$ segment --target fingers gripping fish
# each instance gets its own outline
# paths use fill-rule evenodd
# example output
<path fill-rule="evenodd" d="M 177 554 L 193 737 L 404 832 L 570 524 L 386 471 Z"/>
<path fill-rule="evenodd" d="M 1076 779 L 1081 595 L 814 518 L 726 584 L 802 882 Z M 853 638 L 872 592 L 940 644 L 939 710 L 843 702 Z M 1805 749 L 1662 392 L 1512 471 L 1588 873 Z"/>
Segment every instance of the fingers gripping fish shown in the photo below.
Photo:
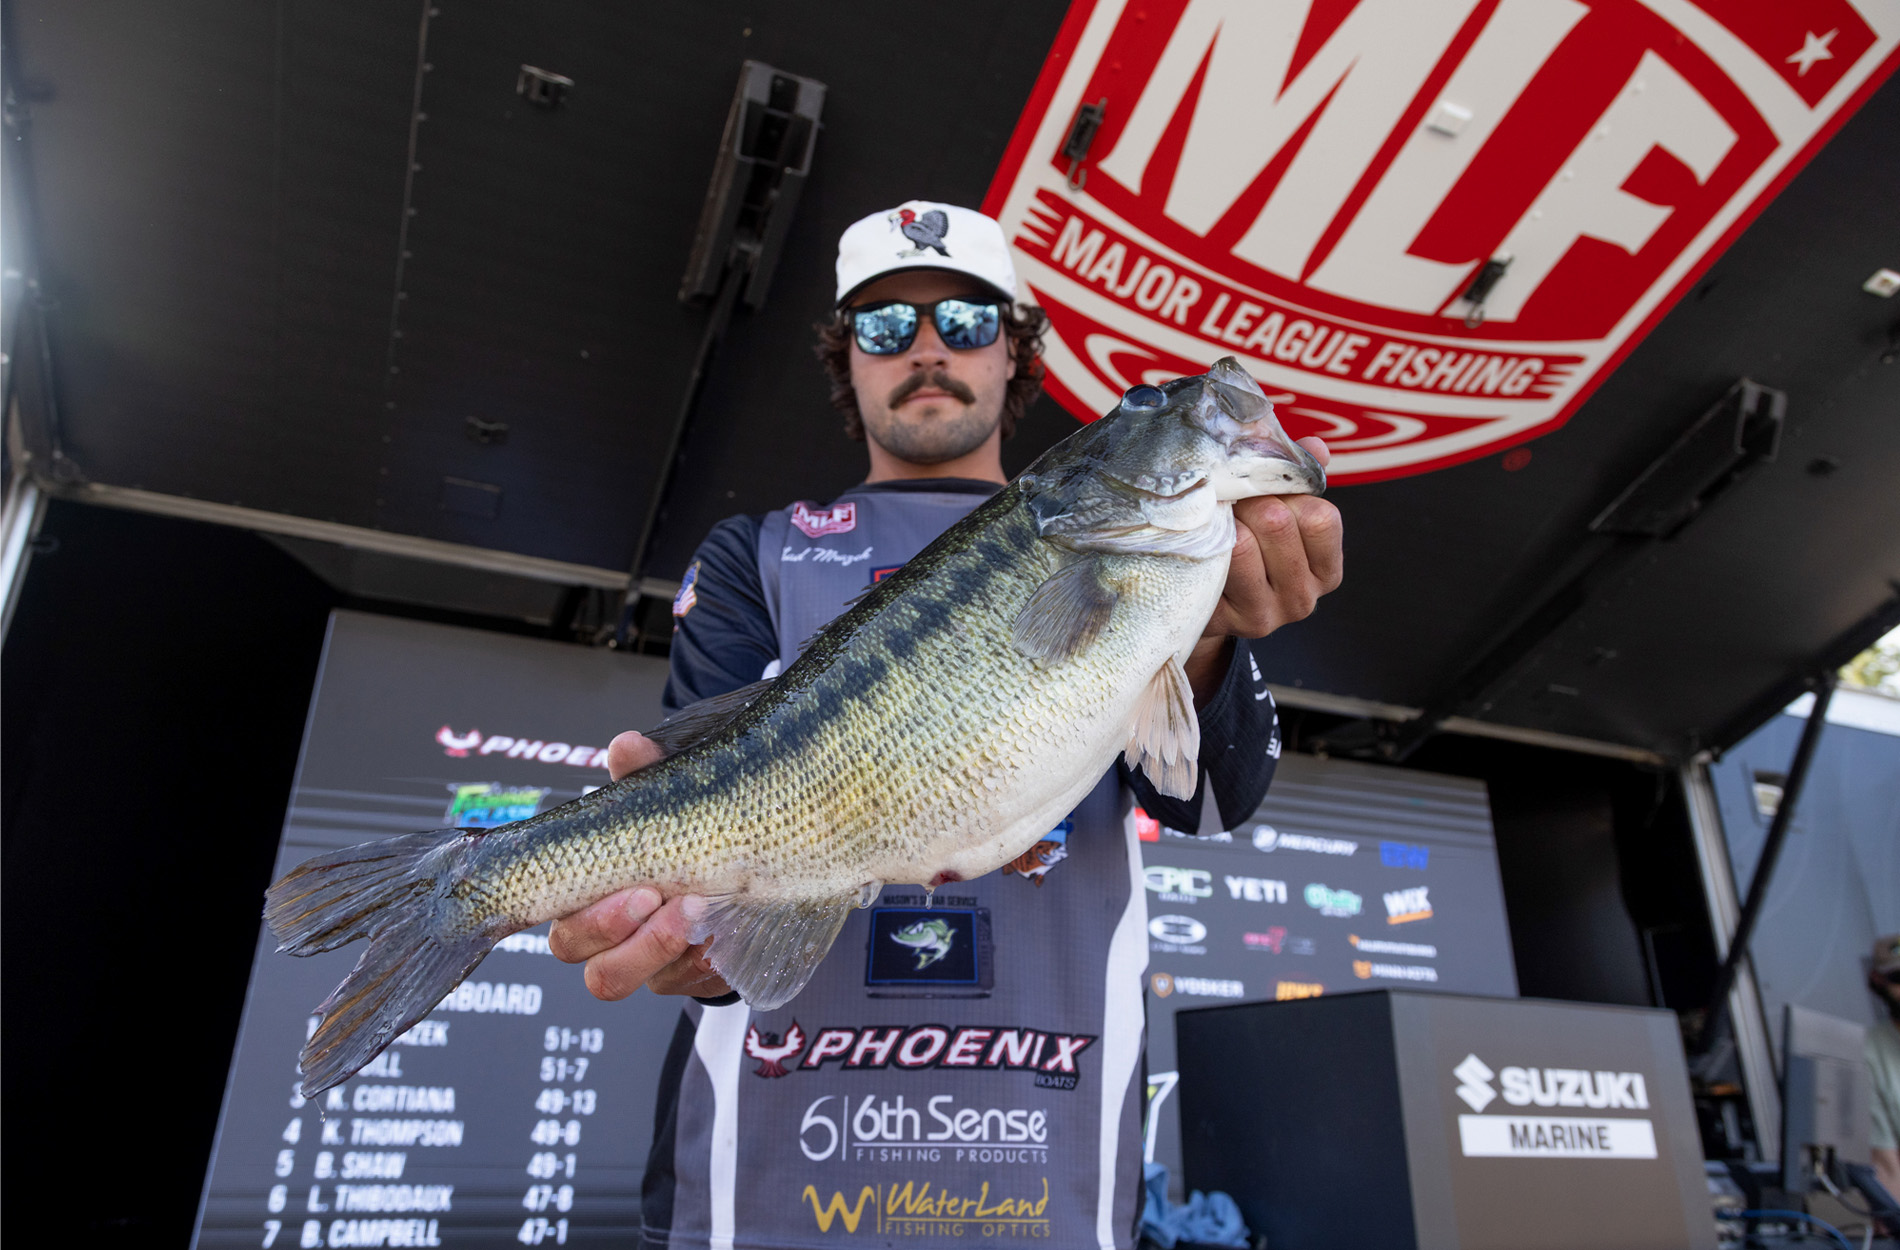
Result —
<path fill-rule="evenodd" d="M 1187 799 L 1196 791 L 1199 727 L 1183 665 L 1220 598 L 1235 537 L 1232 502 L 1249 496 L 1323 491 L 1324 470 L 1285 435 L 1258 385 L 1229 358 L 1201 376 L 1132 389 L 1113 413 L 1075 433 L 818 633 L 785 674 L 683 710 L 652 733 L 673 754 L 653 766 L 533 818 L 493 830 L 444 829 L 396 837 L 311 858 L 270 887 L 265 916 L 283 951 L 306 956 L 368 937 L 367 951 L 328 999 L 300 1058 L 306 1097 L 344 1081 L 431 1009 L 506 935 L 569 913 L 636 882 L 708 899 L 696 932 L 716 970 L 757 1010 L 779 1007 L 802 989 L 853 907 L 868 904 L 885 882 L 929 885 L 981 876 L 1025 855 L 1092 787 L 1119 752 L 1166 794 Z"/>

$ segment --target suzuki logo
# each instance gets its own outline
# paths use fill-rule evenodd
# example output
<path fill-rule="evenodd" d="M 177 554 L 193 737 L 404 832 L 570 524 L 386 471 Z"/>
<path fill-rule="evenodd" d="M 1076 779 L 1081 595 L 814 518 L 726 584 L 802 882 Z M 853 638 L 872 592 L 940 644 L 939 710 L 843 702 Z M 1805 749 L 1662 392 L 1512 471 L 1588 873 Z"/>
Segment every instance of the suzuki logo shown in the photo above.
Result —
<path fill-rule="evenodd" d="M 1452 1072 L 1461 1082 L 1454 1092 L 1475 1112 L 1482 1112 L 1488 1104 L 1497 1097 L 1489 1082 L 1495 1074 L 1474 1054 L 1469 1054 Z"/>

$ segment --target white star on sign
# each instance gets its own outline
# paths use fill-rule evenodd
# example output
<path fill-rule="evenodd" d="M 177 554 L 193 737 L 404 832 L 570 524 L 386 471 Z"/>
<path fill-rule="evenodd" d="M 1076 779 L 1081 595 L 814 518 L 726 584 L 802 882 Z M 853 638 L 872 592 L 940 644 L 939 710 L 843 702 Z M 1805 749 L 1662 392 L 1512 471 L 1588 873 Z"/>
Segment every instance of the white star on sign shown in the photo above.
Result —
<path fill-rule="evenodd" d="M 1832 40 L 1838 32 L 1838 28 L 1823 35 L 1817 35 L 1811 31 L 1804 34 L 1803 46 L 1799 51 L 1786 58 L 1786 63 L 1800 65 L 1798 76 L 1805 76 L 1814 63 L 1821 60 L 1834 59 L 1834 55 L 1829 49 Z"/>

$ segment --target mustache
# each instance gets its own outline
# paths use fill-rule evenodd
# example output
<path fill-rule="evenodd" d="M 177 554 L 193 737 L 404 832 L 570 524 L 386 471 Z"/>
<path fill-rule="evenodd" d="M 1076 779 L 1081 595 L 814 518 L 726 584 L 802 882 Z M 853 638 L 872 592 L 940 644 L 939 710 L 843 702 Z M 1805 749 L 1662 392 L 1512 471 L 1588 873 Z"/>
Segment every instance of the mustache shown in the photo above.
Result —
<path fill-rule="evenodd" d="M 918 391 L 928 386 L 945 392 L 966 405 L 973 404 L 977 398 L 969 386 L 939 370 L 937 371 L 912 373 L 890 392 L 886 402 L 889 408 L 894 409 L 910 398 Z"/>

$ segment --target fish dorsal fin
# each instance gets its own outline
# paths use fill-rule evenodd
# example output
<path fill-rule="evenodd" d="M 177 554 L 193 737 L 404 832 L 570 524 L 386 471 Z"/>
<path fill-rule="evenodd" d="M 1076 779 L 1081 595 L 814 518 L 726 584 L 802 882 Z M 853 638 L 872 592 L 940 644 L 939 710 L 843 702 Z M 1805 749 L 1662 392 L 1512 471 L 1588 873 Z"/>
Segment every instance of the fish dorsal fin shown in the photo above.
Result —
<path fill-rule="evenodd" d="M 849 911 L 858 905 L 858 890 L 832 899 L 764 900 L 741 894 L 708 896 L 707 908 L 690 935 L 695 943 L 713 940 L 707 955 L 714 969 L 755 1011 L 771 1010 L 789 1001 L 801 991 L 833 943 Z"/>
<path fill-rule="evenodd" d="M 1143 770 L 1160 793 L 1183 801 L 1191 799 L 1197 787 L 1200 732 L 1192 691 L 1179 658 L 1171 656 L 1150 680 L 1141 697 L 1123 756 L 1130 767 Z"/>
<path fill-rule="evenodd" d="M 1092 643 L 1110 619 L 1119 594 L 1101 582 L 1101 561 L 1090 558 L 1073 561 L 1044 581 L 1035 591 L 1013 625 L 1012 642 L 1019 651 L 1046 667 L 1075 655 Z"/>
<path fill-rule="evenodd" d="M 733 691 L 696 702 L 671 715 L 644 735 L 661 746 L 669 756 L 683 751 L 709 738 L 770 688 L 776 679 L 769 678 L 740 687 Z"/>

